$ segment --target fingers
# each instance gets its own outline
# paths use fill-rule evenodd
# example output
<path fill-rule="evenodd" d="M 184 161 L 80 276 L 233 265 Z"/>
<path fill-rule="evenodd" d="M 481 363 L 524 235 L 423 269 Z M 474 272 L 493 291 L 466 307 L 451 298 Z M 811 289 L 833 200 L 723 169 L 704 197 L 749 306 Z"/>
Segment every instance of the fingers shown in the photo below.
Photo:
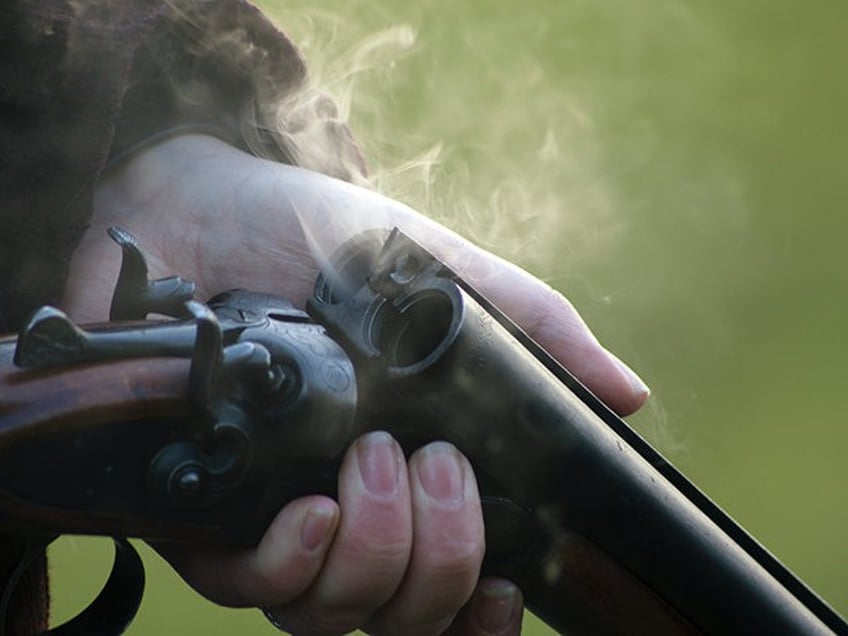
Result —
<path fill-rule="evenodd" d="M 490 578 L 481 580 L 470 602 L 463 608 L 450 628 L 444 635 L 449 636 L 516 636 L 521 633 L 523 610 L 523 600 L 520 590 L 512 583 L 503 579 Z"/>
<path fill-rule="evenodd" d="M 313 585 L 298 599 L 273 605 L 271 614 L 288 632 L 315 634 L 340 634 L 364 627 L 373 634 L 442 634 L 474 591 L 485 546 L 482 516 L 476 482 L 469 463 L 452 445 L 434 442 L 415 453 L 406 465 L 400 447 L 386 433 L 370 433 L 356 442 L 346 457 L 340 475 L 340 503 L 343 513 L 334 542 Z"/>
<path fill-rule="evenodd" d="M 337 502 L 322 496 L 309 496 L 290 503 L 275 517 L 256 549 L 219 549 L 159 543 L 153 545 L 196 590 L 214 602 L 228 606 L 261 606 L 285 602 L 300 595 L 311 585 L 321 568 L 339 523 L 340 514 Z"/>
<path fill-rule="evenodd" d="M 335 634 L 349 632 L 363 625 L 378 608 L 389 600 L 402 581 L 412 548 L 412 510 L 410 502 L 409 481 L 402 451 L 396 442 L 386 433 L 379 432 L 360 437 L 347 454 L 340 471 L 339 500 L 344 512 L 337 535 L 320 574 L 307 594 L 293 603 L 280 602 L 273 613 L 288 630 L 297 633 Z"/>
<path fill-rule="evenodd" d="M 475 591 L 485 547 L 483 521 L 476 481 L 468 460 L 449 443 L 431 443 L 413 454 L 407 465 L 400 447 L 387 433 L 375 432 L 360 438 L 348 451 L 340 471 L 339 504 L 320 496 L 306 497 L 290 503 L 277 515 L 256 550 L 230 551 L 155 545 L 193 587 L 210 599 L 226 606 L 262 606 L 284 630 L 299 634 L 343 634 L 362 627 L 374 634 L 419 634 L 508 635 L 520 633 L 521 597 L 515 585 L 501 580 L 485 580 Z"/>
<path fill-rule="evenodd" d="M 496 265 L 485 259 L 484 264 L 475 265 L 472 261 L 470 277 L 477 280 L 483 293 L 603 401 L 621 415 L 631 414 L 640 408 L 650 394 L 649 388 L 628 366 L 601 345 L 573 306 L 562 294 L 513 264 L 497 259 Z"/>
<path fill-rule="evenodd" d="M 410 460 L 409 470 L 414 522 L 413 527 L 415 540 L 404 580 L 390 603 L 375 614 L 368 627 L 369 631 L 378 634 L 440 634 L 448 627 L 456 614 L 470 597 L 477 582 L 485 545 L 482 515 L 476 482 L 469 462 L 450 444 L 438 442 L 429 445 L 414 454 Z"/>

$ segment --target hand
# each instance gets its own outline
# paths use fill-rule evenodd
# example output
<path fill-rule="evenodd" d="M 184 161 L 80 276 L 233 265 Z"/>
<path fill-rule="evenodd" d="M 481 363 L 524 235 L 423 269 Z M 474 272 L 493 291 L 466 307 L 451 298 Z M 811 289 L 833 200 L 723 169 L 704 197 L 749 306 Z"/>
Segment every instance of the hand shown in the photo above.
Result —
<path fill-rule="evenodd" d="M 103 179 L 97 189 L 93 221 L 73 259 L 64 309 L 78 321 L 105 320 L 120 258 L 119 251 L 106 237 L 105 228 L 116 223 L 134 233 L 147 255 L 153 278 L 177 273 L 196 282 L 200 298 L 237 286 L 278 293 L 301 304 L 309 295 L 320 264 L 344 240 L 366 229 L 398 226 L 422 242 L 489 297 L 620 414 L 632 413 L 644 402 L 649 391 L 634 373 L 601 347 L 570 304 L 562 296 L 522 270 L 478 248 L 399 203 L 368 190 L 301 169 L 256 159 L 211 138 L 187 135 L 153 147 Z M 217 603 L 269 607 L 274 620 L 297 633 L 336 634 L 363 627 L 375 633 L 432 634 L 517 634 L 520 630 L 520 594 L 508 581 L 477 580 L 484 546 L 479 498 L 469 462 L 451 446 L 440 442 L 421 449 L 406 462 L 392 438 L 378 432 L 359 439 L 347 453 L 340 476 L 338 503 L 323 497 L 307 497 L 291 503 L 280 512 L 255 550 L 228 551 L 181 547 L 159 548 L 192 585 Z"/>

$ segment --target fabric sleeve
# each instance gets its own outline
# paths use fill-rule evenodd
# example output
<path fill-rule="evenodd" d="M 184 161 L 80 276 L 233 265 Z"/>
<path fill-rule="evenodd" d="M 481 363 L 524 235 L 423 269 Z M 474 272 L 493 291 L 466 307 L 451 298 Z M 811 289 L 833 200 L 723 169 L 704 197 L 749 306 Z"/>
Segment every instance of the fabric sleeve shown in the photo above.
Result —
<path fill-rule="evenodd" d="M 303 59 L 294 45 L 258 8 L 243 0 L 90 0 L 83 2 L 52 0 L 5 0 L 0 11 L 0 225 L 0 331 L 16 330 L 31 311 L 41 304 L 59 302 L 67 276 L 69 260 L 90 220 L 94 187 L 104 166 L 115 163 L 145 144 L 182 131 L 207 132 L 259 156 L 298 165 L 354 182 L 365 182 L 365 167 L 361 155 L 332 101 L 309 85 Z"/>

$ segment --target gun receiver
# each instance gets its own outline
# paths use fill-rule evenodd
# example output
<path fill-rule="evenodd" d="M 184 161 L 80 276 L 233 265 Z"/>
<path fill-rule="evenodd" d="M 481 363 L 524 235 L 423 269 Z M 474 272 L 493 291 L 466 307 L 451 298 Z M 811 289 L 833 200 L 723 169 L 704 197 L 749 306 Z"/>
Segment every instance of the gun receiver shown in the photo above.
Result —
<path fill-rule="evenodd" d="M 367 429 L 389 430 L 409 452 L 432 440 L 450 440 L 472 461 L 480 484 L 487 534 L 486 571 L 514 579 L 522 587 L 528 607 L 558 632 L 579 634 L 734 633 L 793 634 L 848 633 L 845 621 L 697 489 L 488 300 L 412 239 L 396 230 L 387 238 L 371 234 L 350 244 L 319 279 L 305 314 L 280 298 L 244 291 L 228 292 L 203 305 L 189 301 L 180 319 L 154 323 L 116 323 L 81 331 L 56 310 L 42 309 L 19 338 L 0 342 L 0 530 L 31 536 L 86 533 L 164 540 L 257 543 L 271 519 L 287 501 L 307 493 L 335 494 L 336 470 L 345 448 Z"/>

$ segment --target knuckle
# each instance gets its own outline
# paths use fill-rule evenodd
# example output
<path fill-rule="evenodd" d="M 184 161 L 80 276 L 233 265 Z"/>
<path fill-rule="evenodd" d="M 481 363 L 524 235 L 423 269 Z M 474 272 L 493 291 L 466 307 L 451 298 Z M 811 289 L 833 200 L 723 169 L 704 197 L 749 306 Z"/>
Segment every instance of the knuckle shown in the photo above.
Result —
<path fill-rule="evenodd" d="M 245 569 L 239 578 L 242 582 L 242 595 L 250 598 L 250 605 L 278 605 L 287 603 L 300 594 L 310 585 L 314 577 L 314 569 L 305 566 L 297 567 L 284 567 L 288 564 L 276 563 L 255 563 L 250 567 Z"/>
<path fill-rule="evenodd" d="M 241 589 L 242 596 L 251 601 L 247 604 L 265 605 L 285 603 L 291 598 L 292 594 L 288 588 L 273 569 L 260 567 L 256 568 L 245 569 L 239 578 L 242 582 Z"/>
<path fill-rule="evenodd" d="M 411 531 L 404 529 L 393 532 L 383 531 L 363 534 L 356 537 L 349 537 L 346 542 L 338 547 L 341 559 L 353 563 L 367 563 L 369 568 L 375 568 L 379 570 L 405 568 L 409 560 L 413 543 Z"/>
<path fill-rule="evenodd" d="M 456 540 L 449 543 L 441 550 L 434 551 L 429 558 L 433 570 L 446 575 L 457 576 L 467 573 L 476 575 L 482 562 L 485 550 L 485 543 L 482 537 L 470 537 L 464 540 Z"/>

